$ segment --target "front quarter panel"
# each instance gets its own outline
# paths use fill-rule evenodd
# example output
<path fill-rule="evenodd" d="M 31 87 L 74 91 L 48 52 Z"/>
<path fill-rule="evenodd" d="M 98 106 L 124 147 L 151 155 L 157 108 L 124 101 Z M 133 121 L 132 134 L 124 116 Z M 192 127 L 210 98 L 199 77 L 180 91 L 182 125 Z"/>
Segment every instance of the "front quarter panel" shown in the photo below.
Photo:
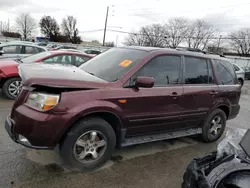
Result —
<path fill-rule="evenodd" d="M 76 121 L 82 117 L 88 115 L 92 113 L 103 112 L 108 112 L 113 114 L 117 116 L 120 120 L 123 125 L 124 120 L 122 114 L 122 110 L 120 106 L 112 100 L 102 98 L 103 95 L 101 93 L 105 94 L 106 92 L 102 90 L 80 90 L 82 91 L 70 92 L 65 92 L 61 94 L 61 99 L 60 104 L 55 110 L 66 113 L 71 114 L 70 116 L 70 120 L 68 121 L 66 129 L 70 126 Z"/>
<path fill-rule="evenodd" d="M 6 77 L 10 77 L 19 76 L 18 71 L 18 65 L 10 65 L 12 66 L 1 67 L 0 70 L 3 72 Z"/>

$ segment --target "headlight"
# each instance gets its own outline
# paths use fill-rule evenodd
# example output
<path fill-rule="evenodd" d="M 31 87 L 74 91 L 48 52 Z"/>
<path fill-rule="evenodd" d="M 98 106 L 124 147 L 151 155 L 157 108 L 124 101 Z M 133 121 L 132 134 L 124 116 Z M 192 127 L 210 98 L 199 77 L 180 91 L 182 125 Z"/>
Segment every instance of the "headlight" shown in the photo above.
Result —
<path fill-rule="evenodd" d="M 48 110 L 52 108 L 58 104 L 59 102 L 60 95 L 48 94 L 36 92 L 32 92 L 29 96 L 26 102 L 28 104 L 33 107 L 34 107 L 40 110 Z"/>

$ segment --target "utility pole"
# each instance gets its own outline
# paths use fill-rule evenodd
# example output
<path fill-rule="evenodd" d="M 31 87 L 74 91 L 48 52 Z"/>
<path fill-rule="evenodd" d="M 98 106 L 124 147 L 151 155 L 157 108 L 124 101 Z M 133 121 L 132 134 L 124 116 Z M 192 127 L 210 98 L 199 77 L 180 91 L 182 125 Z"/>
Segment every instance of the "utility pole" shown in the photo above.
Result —
<path fill-rule="evenodd" d="M 116 48 L 118 45 L 118 34 L 116 37 Z"/>
<path fill-rule="evenodd" d="M 109 7 L 108 5 L 107 9 L 105 23 L 104 31 L 103 40 L 103 46 L 105 46 L 105 42 L 106 32 L 107 24 L 109 12 Z"/>
<path fill-rule="evenodd" d="M 10 30 L 10 22 L 8 17 L 8 22 L 7 29 L 8 33 Z"/>
<path fill-rule="evenodd" d="M 217 53 L 218 53 L 221 41 L 222 35 L 220 35 L 219 38 L 217 49 Z"/>

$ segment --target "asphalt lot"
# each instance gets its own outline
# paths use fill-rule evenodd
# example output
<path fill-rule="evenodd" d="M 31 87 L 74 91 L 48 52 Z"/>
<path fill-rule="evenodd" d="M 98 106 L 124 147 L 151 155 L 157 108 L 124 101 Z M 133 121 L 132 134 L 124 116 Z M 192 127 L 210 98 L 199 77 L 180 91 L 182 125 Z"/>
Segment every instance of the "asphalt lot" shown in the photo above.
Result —
<path fill-rule="evenodd" d="M 91 173 L 75 173 L 63 168 L 57 153 L 57 150 L 53 151 L 38 151 L 25 148 L 13 142 L 8 136 L 4 129 L 4 118 L 9 114 L 13 101 L 7 100 L 0 96 L 0 188 L 6 188 L 10 187 L 21 188 L 51 188 L 62 187 L 71 188 L 106 187 L 113 188 L 122 187 L 138 188 L 142 187 L 177 188 L 181 185 L 183 173 L 188 163 L 193 157 L 202 156 L 216 148 L 216 143 L 210 144 L 205 144 L 190 138 L 186 138 L 147 144 L 121 149 L 115 153 L 113 159 L 101 169 Z M 236 119 L 227 122 L 228 128 L 250 128 L 250 91 L 250 81 L 246 81 L 240 103 L 241 107 L 240 113 Z"/>

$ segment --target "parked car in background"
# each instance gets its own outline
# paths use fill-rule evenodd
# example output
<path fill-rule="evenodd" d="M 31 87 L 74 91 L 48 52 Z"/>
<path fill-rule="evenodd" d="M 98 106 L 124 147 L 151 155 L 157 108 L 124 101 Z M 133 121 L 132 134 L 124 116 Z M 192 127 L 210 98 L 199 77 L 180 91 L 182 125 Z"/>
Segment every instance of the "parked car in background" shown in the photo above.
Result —
<path fill-rule="evenodd" d="M 98 55 L 102 53 L 101 51 L 92 49 L 87 49 L 83 51 L 84 53 L 89 54 Z"/>
<path fill-rule="evenodd" d="M 58 46 L 52 49 L 52 50 L 56 50 L 67 49 L 78 49 L 76 47 L 64 45 L 59 45 L 61 46 Z"/>
<path fill-rule="evenodd" d="M 46 47 L 48 50 L 55 50 L 53 49 L 59 46 L 58 44 L 48 43 Z"/>
<path fill-rule="evenodd" d="M 54 63 L 71 65 L 75 66 L 79 66 L 89 60 L 92 56 L 86 54 L 73 52 L 65 51 L 48 51 L 44 52 L 27 57 L 21 60 L 10 60 L 8 59 L 4 61 L 0 62 L 0 88 L 2 89 L 3 93 L 7 98 L 11 99 L 15 99 L 18 95 L 20 91 L 21 87 L 21 80 L 19 76 L 18 69 L 18 65 L 21 64 L 37 63 L 41 62 L 50 64 Z"/>
<path fill-rule="evenodd" d="M 245 76 L 245 72 L 242 68 L 237 65 L 238 64 L 233 63 L 234 69 L 236 73 L 239 84 L 242 86 L 244 85 Z"/>
<path fill-rule="evenodd" d="M 35 43 L 36 45 L 45 47 L 49 44 L 46 42 L 39 42 Z"/>
<path fill-rule="evenodd" d="M 22 58 L 35 54 L 46 51 L 48 50 L 46 48 L 25 42 L 19 41 L 21 42 L 10 42 L 0 45 L 0 59 L 3 58 Z"/>
<path fill-rule="evenodd" d="M 241 93 L 241 88 L 239 84 L 232 64 L 225 59 L 218 56 L 180 50 L 144 47 L 124 47 L 122 48 L 113 48 L 93 58 L 79 67 L 54 66 L 43 64 L 34 67 L 23 64 L 19 66 L 19 72 L 22 78 L 24 86 L 12 109 L 10 117 L 7 117 L 5 124 L 6 130 L 14 141 L 28 147 L 38 149 L 51 149 L 60 144 L 60 154 L 66 164 L 74 169 L 93 170 L 104 164 L 111 156 L 116 148 L 192 135 L 200 135 L 205 142 L 213 142 L 219 139 L 223 133 L 226 126 L 226 121 L 235 118 L 239 112 L 239 101 Z"/>
<path fill-rule="evenodd" d="M 245 66 L 244 68 L 243 66 L 243 70 L 245 71 L 245 79 L 250 80 L 250 67 L 249 66 Z"/>

